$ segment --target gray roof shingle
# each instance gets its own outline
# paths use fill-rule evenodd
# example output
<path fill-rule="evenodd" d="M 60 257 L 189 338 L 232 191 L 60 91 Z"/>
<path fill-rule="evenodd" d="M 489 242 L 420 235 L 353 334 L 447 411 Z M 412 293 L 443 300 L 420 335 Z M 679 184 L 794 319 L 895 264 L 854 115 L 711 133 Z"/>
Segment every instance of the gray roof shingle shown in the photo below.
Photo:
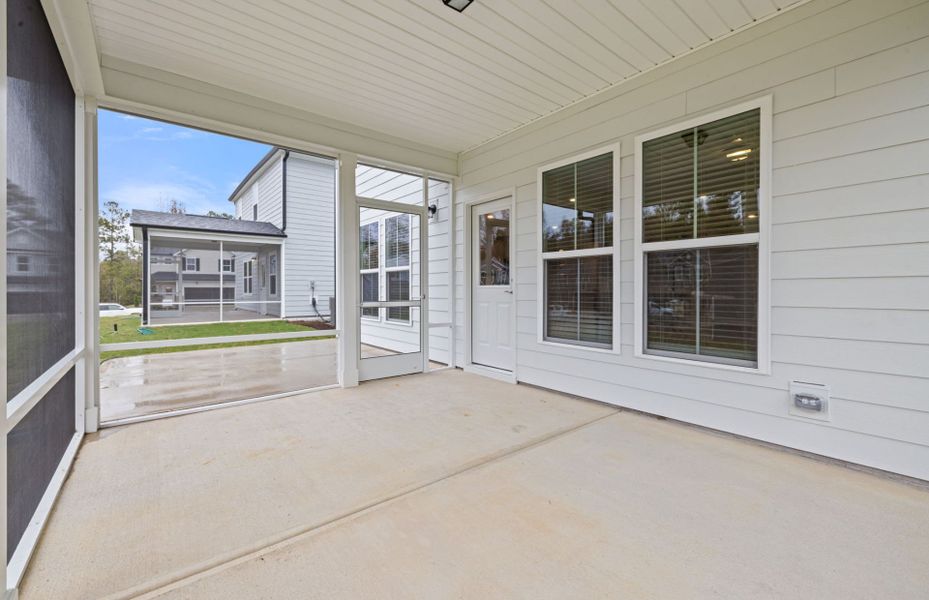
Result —
<path fill-rule="evenodd" d="M 277 237 L 286 237 L 285 233 L 275 225 L 267 222 L 230 219 L 197 215 L 178 214 L 135 209 L 131 212 L 130 225 L 134 227 L 149 227 L 167 229 L 199 231 Z"/>

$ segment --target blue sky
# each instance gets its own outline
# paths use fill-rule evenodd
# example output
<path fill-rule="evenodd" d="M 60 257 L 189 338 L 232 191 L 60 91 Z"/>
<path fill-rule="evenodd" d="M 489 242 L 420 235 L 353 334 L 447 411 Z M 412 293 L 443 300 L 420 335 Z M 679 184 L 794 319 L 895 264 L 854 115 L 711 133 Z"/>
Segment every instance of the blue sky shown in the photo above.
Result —
<path fill-rule="evenodd" d="M 124 209 L 138 208 L 163 211 L 165 202 L 173 198 L 183 203 L 188 214 L 204 214 L 211 210 L 232 214 L 233 208 L 227 198 L 241 180 L 271 147 L 265 145 L 111 111 L 99 110 L 99 201 L 117 200 Z"/>

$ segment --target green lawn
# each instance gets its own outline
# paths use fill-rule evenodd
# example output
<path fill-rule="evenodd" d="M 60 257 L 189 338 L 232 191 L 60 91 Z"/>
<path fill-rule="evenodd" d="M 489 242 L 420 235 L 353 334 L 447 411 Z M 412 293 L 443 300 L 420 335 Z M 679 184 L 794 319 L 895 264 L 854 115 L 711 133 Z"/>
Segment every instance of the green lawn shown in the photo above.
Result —
<path fill-rule="evenodd" d="M 183 325 L 157 326 L 148 327 L 155 333 L 143 336 L 138 330 L 141 326 L 140 316 L 127 316 L 125 317 L 104 317 L 100 319 L 100 344 L 132 342 L 149 342 L 190 338 L 219 337 L 237 335 L 310 331 L 316 330 L 309 324 L 284 321 L 269 321 L 216 323 Z M 233 347 L 274 343 L 281 343 L 298 340 L 285 339 L 247 342 L 235 342 L 206 344 L 178 347 L 125 350 L 101 352 L 101 362 L 112 358 L 147 354 L 177 352 L 205 349 Z M 329 337 L 312 339 L 328 339 Z"/>

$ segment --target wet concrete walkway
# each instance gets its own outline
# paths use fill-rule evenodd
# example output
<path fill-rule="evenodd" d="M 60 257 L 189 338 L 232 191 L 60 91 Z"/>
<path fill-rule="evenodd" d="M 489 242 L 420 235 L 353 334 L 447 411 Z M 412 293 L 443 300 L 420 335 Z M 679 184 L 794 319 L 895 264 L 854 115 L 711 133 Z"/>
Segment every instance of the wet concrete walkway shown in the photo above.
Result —
<path fill-rule="evenodd" d="M 100 370 L 100 408 L 102 422 L 169 411 L 266 396 L 338 383 L 336 339 L 317 340 L 156 354 L 110 359 L 102 364 Z"/>

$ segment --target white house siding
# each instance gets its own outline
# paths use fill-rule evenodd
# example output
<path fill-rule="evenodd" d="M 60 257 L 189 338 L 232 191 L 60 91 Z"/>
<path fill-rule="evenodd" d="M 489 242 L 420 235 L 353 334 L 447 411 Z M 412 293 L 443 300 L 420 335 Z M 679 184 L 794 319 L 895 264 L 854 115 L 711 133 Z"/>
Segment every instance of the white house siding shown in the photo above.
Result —
<path fill-rule="evenodd" d="M 283 160 L 284 152 L 281 150 L 254 175 L 248 185 L 239 192 L 234 203 L 234 216 L 243 220 L 254 220 L 253 206 L 257 203 L 258 207 L 258 221 L 270 222 L 279 228 L 283 228 L 283 217 L 281 201 L 283 185 Z"/>
<path fill-rule="evenodd" d="M 450 252 L 451 196 L 451 186 L 448 182 L 430 179 L 428 190 L 429 204 L 437 205 L 437 215 L 429 221 L 429 252 L 428 256 L 429 266 L 429 297 L 428 301 L 430 326 L 429 335 L 429 360 L 449 364 L 449 342 L 451 327 L 434 326 L 438 324 L 452 322 L 450 307 L 451 288 L 449 256 Z"/>
<path fill-rule="evenodd" d="M 329 319 L 329 298 L 335 296 L 335 164 L 332 160 L 291 153 L 287 159 L 286 208 L 286 230 L 287 238 L 284 243 L 284 271 L 285 317 L 318 317 L 312 303 L 314 288 L 319 314 Z"/>
<path fill-rule="evenodd" d="M 463 308 L 464 202 L 495 191 L 517 188 L 517 374 L 521 381 L 929 480 L 929 2 L 898 0 L 815 0 L 461 155 L 462 190 L 456 197 L 458 306 Z M 771 243 L 771 375 L 765 375 L 634 358 L 633 343 L 633 266 L 634 136 L 764 94 L 773 94 L 773 163 Z M 541 345 L 537 342 L 538 253 L 536 170 L 540 165 L 621 141 L 621 355 Z M 789 416 L 787 386 L 792 379 L 832 386 L 831 422 L 817 422 Z M 462 308 L 456 314 L 457 336 L 464 337 Z"/>

